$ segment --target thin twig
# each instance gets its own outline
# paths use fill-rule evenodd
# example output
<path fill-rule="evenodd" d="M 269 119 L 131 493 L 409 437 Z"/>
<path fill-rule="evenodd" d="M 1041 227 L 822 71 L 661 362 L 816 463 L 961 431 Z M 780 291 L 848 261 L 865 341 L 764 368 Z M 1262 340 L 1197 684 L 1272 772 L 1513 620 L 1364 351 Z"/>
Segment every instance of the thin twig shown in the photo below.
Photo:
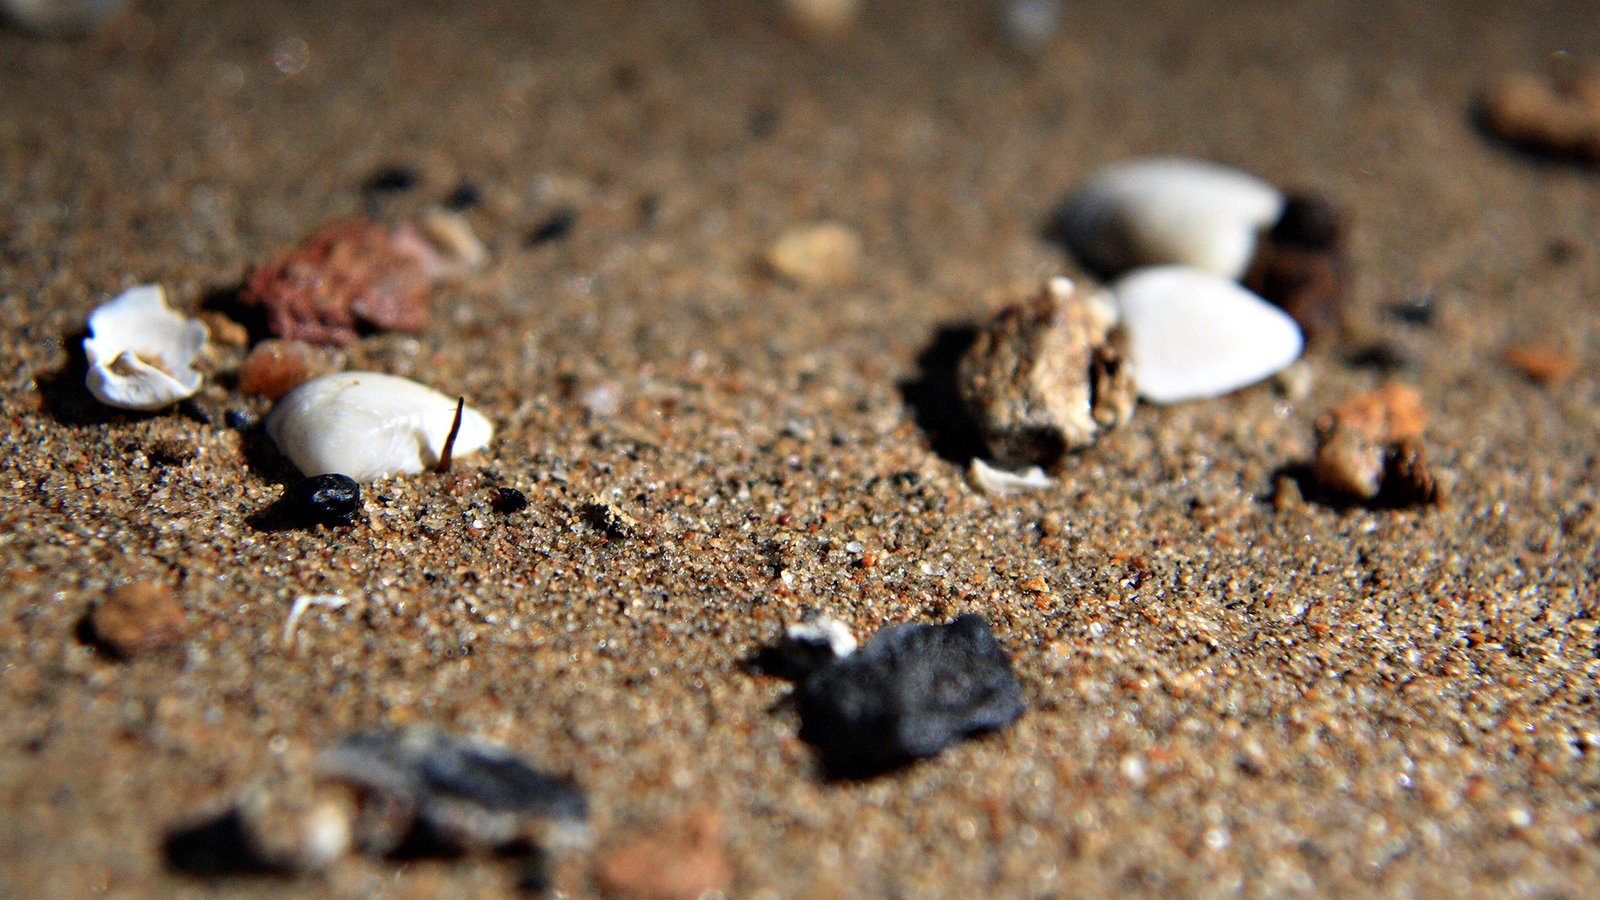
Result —
<path fill-rule="evenodd" d="M 458 398 L 453 423 L 445 441 L 435 469 L 436 473 L 448 473 L 451 467 L 453 447 L 460 430 L 464 409 L 464 396 Z"/>

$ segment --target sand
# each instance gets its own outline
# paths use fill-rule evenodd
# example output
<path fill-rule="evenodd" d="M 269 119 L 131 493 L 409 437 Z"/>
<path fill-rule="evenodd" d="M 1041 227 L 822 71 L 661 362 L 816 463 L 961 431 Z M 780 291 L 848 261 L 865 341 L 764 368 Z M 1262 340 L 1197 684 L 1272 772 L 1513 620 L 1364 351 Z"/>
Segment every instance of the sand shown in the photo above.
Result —
<path fill-rule="evenodd" d="M 589 789 L 597 845 L 554 857 L 555 887 L 581 897 L 617 837 L 710 806 L 725 824 L 735 897 L 1592 893 L 1600 881 L 1600 661 L 1594 560 L 1600 547 L 1599 173 L 1511 151 L 1474 128 L 1471 101 L 1493 76 L 1600 56 L 1593 3 L 1068 3 L 1064 28 L 1037 58 L 1007 49 L 980 4 L 869 2 L 857 30 L 828 44 L 796 38 L 774 5 L 730 2 L 215 4 L 147 1 L 110 30 L 74 43 L 0 33 L 0 309 L 7 346 L 0 397 L 0 895 L 454 895 L 510 893 L 517 874 L 500 860 L 346 860 L 316 877 L 199 879 L 171 869 L 160 850 L 168 832 L 224 808 L 249 784 L 307 773 L 314 751 L 365 728 L 424 721 L 497 740 Z M 1040 234 L 1051 209 L 1099 164 L 1147 152 L 1202 155 L 1333 196 L 1350 211 L 1356 280 L 1342 335 L 1311 349 L 1308 396 L 1258 386 L 1221 400 L 1139 410 L 1130 424 L 1066 464 L 1053 490 L 1000 500 L 977 493 L 964 478 L 966 436 L 939 431 L 940 335 L 987 315 L 995 290 L 1078 269 Z M 188 312 L 226 298 L 253 265 L 330 219 L 367 210 L 361 182 L 389 164 L 417 171 L 414 189 L 372 201 L 387 216 L 442 200 L 466 178 L 484 193 L 470 220 L 493 254 L 486 271 L 440 290 L 425 333 L 364 338 L 342 362 L 412 376 L 477 405 L 500 427 L 493 445 L 448 473 L 390 481 L 367 491 L 365 526 L 281 531 L 262 516 L 294 474 L 256 431 L 228 428 L 225 410 L 266 411 L 231 389 L 241 350 L 217 349 L 198 412 L 124 416 L 89 400 L 75 348 L 90 308 L 126 285 L 155 280 Z M 981 612 L 1014 658 L 1031 711 L 1012 729 L 870 782 L 826 782 L 797 734 L 786 681 L 750 672 L 744 661 L 806 607 L 826 608 L 864 636 L 884 624 Z M 1317 412 L 1392 377 L 1419 388 L 1431 415 L 1424 441 L 1450 500 L 1440 509 L 1383 511 L 1274 500 L 1281 475 L 1309 460 Z M 178 645 L 120 661 L 81 639 L 80 621 L 119 584 L 136 579 L 170 586 L 193 623 Z M 761 255 L 789 227 L 826 219 L 856 230 L 866 251 L 854 285 L 800 288 L 769 276 Z M 1569 381 L 1541 387 L 1501 363 L 1506 347 L 1550 343 L 1579 363 Z M 632 539 L 605 536 L 584 512 L 598 494 L 646 526 Z M 1424 293 L 1439 311 L 1432 326 L 1403 325 L 1388 309 Z M 345 607 L 313 606 L 284 643 L 289 607 L 305 594 L 341 594 Z M 528 247 L 524 237 L 566 209 L 572 232 Z M 1407 364 L 1384 373 L 1358 352 L 1383 341 Z M 527 511 L 495 512 L 497 486 L 525 491 Z"/>

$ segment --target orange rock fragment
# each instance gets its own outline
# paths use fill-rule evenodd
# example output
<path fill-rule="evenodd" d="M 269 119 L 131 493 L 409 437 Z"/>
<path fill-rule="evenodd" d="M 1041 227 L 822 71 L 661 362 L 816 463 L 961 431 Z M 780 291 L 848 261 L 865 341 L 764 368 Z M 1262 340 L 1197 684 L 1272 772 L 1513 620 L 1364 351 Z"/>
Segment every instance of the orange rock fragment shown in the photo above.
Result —
<path fill-rule="evenodd" d="M 1535 344 L 1523 344 L 1508 348 L 1503 355 L 1504 363 L 1539 384 L 1548 385 L 1565 381 L 1577 371 L 1576 359 L 1547 345 Z"/>
<path fill-rule="evenodd" d="M 178 641 L 188 633 L 188 614 L 169 588 L 153 582 L 139 581 L 123 585 L 92 610 L 88 618 L 88 625 L 94 641 L 108 649 L 120 658 L 127 659 Z"/>
<path fill-rule="evenodd" d="M 1317 482 L 1330 493 L 1342 498 L 1393 506 L 1437 504 L 1442 496 L 1426 463 L 1420 439 L 1427 417 L 1420 393 L 1402 384 L 1389 384 L 1376 390 L 1345 399 L 1317 419 L 1317 449 L 1312 471 Z"/>
<path fill-rule="evenodd" d="M 1512 143 L 1549 153 L 1600 164 L 1600 68 L 1592 68 L 1561 83 L 1554 84 L 1535 76 L 1518 73 L 1503 78 L 1486 93 L 1482 106 L 1484 122 L 1489 128 Z"/>
<path fill-rule="evenodd" d="M 709 893 L 726 891 L 733 878 L 733 868 L 727 853 L 722 816 L 710 807 L 701 807 L 654 828 L 607 853 L 598 862 L 596 878 L 601 890 L 609 895 L 662 900 L 693 900 Z"/>
<path fill-rule="evenodd" d="M 241 367 L 239 375 L 239 390 L 244 394 L 262 396 L 274 401 L 278 399 L 303 382 L 335 371 L 335 363 L 327 352 L 300 341 L 269 339 L 258 344 L 247 357 Z"/>

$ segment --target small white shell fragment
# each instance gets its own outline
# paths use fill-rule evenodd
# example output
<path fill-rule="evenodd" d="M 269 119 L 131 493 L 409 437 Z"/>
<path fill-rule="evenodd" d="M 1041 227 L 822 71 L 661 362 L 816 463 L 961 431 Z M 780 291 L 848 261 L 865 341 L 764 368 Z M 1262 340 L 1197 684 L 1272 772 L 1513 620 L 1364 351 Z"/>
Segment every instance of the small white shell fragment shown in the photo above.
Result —
<path fill-rule="evenodd" d="M 1282 213 L 1285 197 L 1277 188 L 1245 172 L 1208 161 L 1177 157 L 1155 157 L 1130 160 L 1103 168 L 1066 202 L 1058 220 L 1070 248 L 1088 266 L 1104 274 L 1115 274 L 1142 265 L 1184 264 L 1236 279 L 1244 273 L 1254 255 L 1259 233 L 1273 224 Z"/>
<path fill-rule="evenodd" d="M 294 389 L 276 404 L 266 419 L 266 430 L 281 451 L 307 476 L 339 473 L 364 484 L 391 475 L 418 473 L 437 464 L 454 421 L 457 400 L 413 381 L 396 376 L 371 372 L 345 372 L 313 379 Z M 462 410 L 461 425 L 452 450 L 455 457 L 486 447 L 493 434 L 493 426 L 481 413 L 469 407 Z"/>
<path fill-rule="evenodd" d="M 974 457 L 971 463 L 969 475 L 971 483 L 984 493 L 995 496 L 1007 496 L 1049 488 L 1055 483 L 1037 464 L 1019 472 L 1010 471 L 990 465 L 984 459 Z"/>
<path fill-rule="evenodd" d="M 858 644 L 856 639 L 844 623 L 828 615 L 817 615 L 790 625 L 786 628 L 783 640 L 785 644 L 807 647 L 826 648 L 835 660 L 848 656 L 857 649 Z"/>
<path fill-rule="evenodd" d="M 82 341 L 88 365 L 86 385 L 91 394 L 102 403 L 124 409 L 148 411 L 160 409 L 196 394 L 204 378 L 192 365 L 209 337 L 205 324 L 179 314 L 167 306 L 163 288 L 154 284 L 133 287 L 98 307 L 88 319 L 91 336 Z"/>
<path fill-rule="evenodd" d="M 1129 340 L 1128 352 L 1136 368 L 1139 396 L 1158 404 L 1221 396 L 1271 376 L 1297 360 L 1304 346 L 1300 327 L 1286 313 L 1224 277 L 1188 266 L 1161 266 L 1135 270 L 1112 286 Z"/>

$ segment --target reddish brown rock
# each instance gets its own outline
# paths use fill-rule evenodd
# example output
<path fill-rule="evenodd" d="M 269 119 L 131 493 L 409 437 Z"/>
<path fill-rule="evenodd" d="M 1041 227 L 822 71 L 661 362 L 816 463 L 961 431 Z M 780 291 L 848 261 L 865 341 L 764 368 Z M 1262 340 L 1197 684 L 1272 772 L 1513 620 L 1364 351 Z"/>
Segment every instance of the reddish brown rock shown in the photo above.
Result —
<path fill-rule="evenodd" d="M 1393 384 L 1344 400 L 1317 419 L 1317 449 L 1312 473 L 1320 486 L 1334 496 L 1345 500 L 1389 506 L 1433 505 L 1442 501 L 1440 490 L 1427 465 L 1420 438 L 1427 419 L 1421 396 L 1407 385 Z"/>
<path fill-rule="evenodd" d="M 1328 332 L 1338 325 L 1350 278 L 1349 265 L 1342 249 L 1344 224 L 1342 215 L 1329 201 L 1313 193 L 1289 195 L 1279 219 L 1263 237 L 1256 255 L 1243 280 L 1244 286 L 1288 312 L 1309 339 Z"/>
<path fill-rule="evenodd" d="M 1577 371 L 1577 364 L 1573 357 L 1552 347 L 1539 344 L 1525 344 L 1511 347 L 1504 352 L 1503 359 L 1506 364 L 1528 378 L 1542 385 L 1556 384 L 1569 378 Z"/>
<path fill-rule="evenodd" d="M 123 585 L 93 609 L 88 618 L 89 629 L 95 642 L 121 658 L 128 659 L 171 644 L 183 638 L 188 633 L 188 615 L 169 588 L 153 582 L 140 581 Z"/>
<path fill-rule="evenodd" d="M 303 243 L 253 271 L 241 294 L 241 304 L 265 311 L 268 327 L 277 337 L 314 343 L 344 345 L 356 340 L 363 332 L 379 330 L 419 331 L 427 324 L 431 283 L 423 261 L 389 227 L 370 220 L 356 219 L 330 223 Z"/>
<path fill-rule="evenodd" d="M 328 352 L 300 341 L 269 339 L 258 344 L 246 358 L 240 369 L 238 386 L 241 393 L 266 397 L 275 401 L 300 384 L 313 378 L 332 373 L 336 367 Z"/>
<path fill-rule="evenodd" d="M 727 853 L 721 816 L 713 809 L 702 807 L 652 829 L 609 852 L 599 861 L 596 876 L 600 889 L 608 895 L 661 900 L 693 900 L 709 893 L 726 891 L 733 877 L 733 868 Z"/>

